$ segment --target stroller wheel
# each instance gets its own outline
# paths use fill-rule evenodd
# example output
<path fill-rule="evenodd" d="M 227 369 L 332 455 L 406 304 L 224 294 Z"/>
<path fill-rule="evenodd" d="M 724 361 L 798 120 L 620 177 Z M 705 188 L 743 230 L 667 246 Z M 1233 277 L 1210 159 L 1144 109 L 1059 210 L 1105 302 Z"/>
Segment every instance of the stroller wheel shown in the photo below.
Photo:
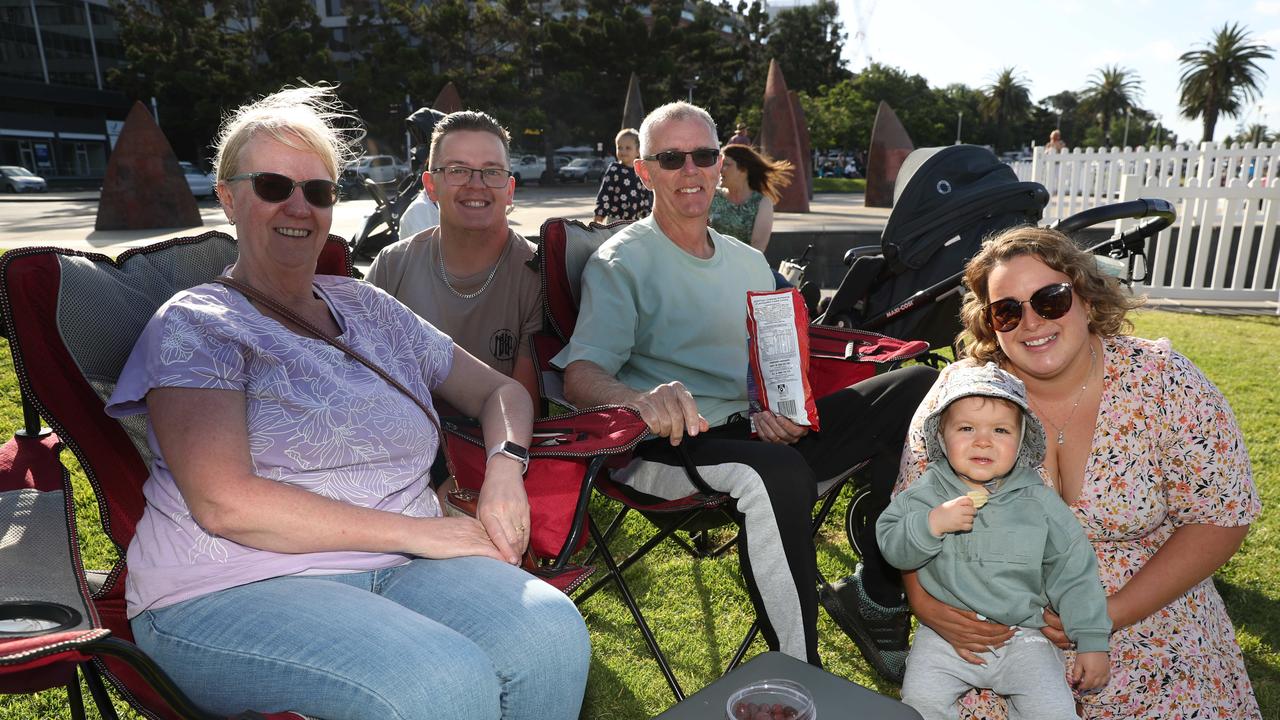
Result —
<path fill-rule="evenodd" d="M 865 487 L 857 489 L 847 508 L 845 522 L 845 529 L 848 541 L 855 553 L 861 558 L 863 554 L 858 540 L 873 522 L 873 518 L 868 515 L 872 503 L 870 490 Z"/>

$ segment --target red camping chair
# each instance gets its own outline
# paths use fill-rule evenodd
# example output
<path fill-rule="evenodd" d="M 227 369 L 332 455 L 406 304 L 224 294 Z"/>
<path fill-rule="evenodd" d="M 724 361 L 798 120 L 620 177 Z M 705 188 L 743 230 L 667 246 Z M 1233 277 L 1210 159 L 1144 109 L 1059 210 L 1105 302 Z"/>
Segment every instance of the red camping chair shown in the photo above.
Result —
<path fill-rule="evenodd" d="M 733 521 L 726 511 L 733 499 L 706 486 L 690 466 L 690 482 L 703 490 L 673 501 L 646 495 L 603 475 L 594 483 L 597 491 L 619 504 L 621 508 L 602 532 L 592 520 L 588 528 L 597 545 L 587 562 L 599 554 L 609 572 L 574 598 L 580 605 L 609 582 L 615 583 L 678 702 L 684 698 L 683 691 L 624 578 L 625 571 L 666 539 L 671 539 L 698 557 L 714 556 L 732 547 L 732 540 L 712 550 L 690 546 L 675 533 L 681 530 L 703 530 Z M 533 338 L 541 390 L 546 400 L 565 406 L 562 374 L 550 365 L 550 359 L 567 344 L 575 328 L 581 294 L 580 277 L 587 260 L 602 243 L 630 223 L 621 222 L 603 226 L 553 218 L 542 225 L 539 259 L 547 327 L 552 331 Z M 810 385 L 819 397 L 873 376 L 880 369 L 920 356 L 928 350 L 927 343 L 902 341 L 877 334 L 834 327 L 810 325 Z M 618 563 L 608 545 L 629 511 L 638 511 L 657 527 L 657 532 Z M 844 478 L 819 488 L 821 502 L 814 516 L 813 529 L 815 536 L 856 467 Z M 757 620 L 739 646 L 727 669 L 732 669 L 741 662 L 760 628 Z"/>
<path fill-rule="evenodd" d="M 0 310 L 23 397 L 26 428 L 0 450 L 0 537 L 19 537 L 14 543 L 0 542 L 0 693 L 29 693 L 66 685 L 73 717 L 84 717 L 77 672 L 82 673 L 103 718 L 117 717 L 101 678 L 146 718 L 209 718 L 183 695 L 156 664 L 134 646 L 124 604 L 125 553 L 144 505 L 142 490 L 150 460 L 143 417 L 117 422 L 102 411 L 136 338 L 156 309 L 176 292 L 209 281 L 236 260 L 235 240 L 222 232 L 208 232 L 199 236 L 170 240 L 123 253 L 114 261 L 103 255 L 56 248 L 26 248 L 8 252 L 0 261 Z M 79 554 L 71 483 L 58 455 L 64 446 L 76 456 L 94 490 L 103 528 L 120 558 L 104 577 L 85 572 Z M 345 242 L 331 235 L 317 264 L 318 273 L 352 275 L 353 269 Z M 56 434 L 40 430 L 42 417 Z M 302 717 L 292 712 L 271 717 Z"/>
<path fill-rule="evenodd" d="M 524 562 L 524 568 L 567 594 L 574 592 L 594 571 L 593 566 L 571 564 L 568 559 L 585 545 L 587 508 L 593 486 L 608 468 L 624 465 L 632 449 L 648 435 L 647 426 L 634 410 L 618 407 L 599 407 L 536 421 L 530 446 L 530 463 L 526 472 L 524 485 L 530 506 L 530 546 Z M 448 416 L 448 409 L 442 408 L 442 423 L 453 468 L 460 488 L 478 493 L 484 476 L 487 454 L 480 425 L 475 420 Z"/>

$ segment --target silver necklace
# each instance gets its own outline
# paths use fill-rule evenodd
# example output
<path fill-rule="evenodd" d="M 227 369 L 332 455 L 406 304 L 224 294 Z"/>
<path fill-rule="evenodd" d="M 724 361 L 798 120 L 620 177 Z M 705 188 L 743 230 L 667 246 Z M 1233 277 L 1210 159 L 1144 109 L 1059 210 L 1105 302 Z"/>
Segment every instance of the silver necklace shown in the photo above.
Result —
<path fill-rule="evenodd" d="M 470 293 L 463 293 L 454 288 L 450 282 L 446 269 L 443 246 L 443 235 L 438 235 L 439 274 L 447 289 L 458 298 L 469 300 L 481 295 L 491 284 L 510 247 L 509 239 L 497 261 L 490 271 L 486 279 L 480 288 Z"/>
<path fill-rule="evenodd" d="M 1053 422 L 1043 410 L 1040 410 L 1041 417 L 1053 427 L 1057 432 L 1056 443 L 1063 446 L 1065 438 L 1065 429 L 1069 424 L 1082 399 L 1084 393 L 1087 388 L 1095 367 L 1096 359 L 1096 353 L 1090 341 L 1090 365 L 1088 375 L 1078 394 L 1066 419 L 1061 426 Z"/>

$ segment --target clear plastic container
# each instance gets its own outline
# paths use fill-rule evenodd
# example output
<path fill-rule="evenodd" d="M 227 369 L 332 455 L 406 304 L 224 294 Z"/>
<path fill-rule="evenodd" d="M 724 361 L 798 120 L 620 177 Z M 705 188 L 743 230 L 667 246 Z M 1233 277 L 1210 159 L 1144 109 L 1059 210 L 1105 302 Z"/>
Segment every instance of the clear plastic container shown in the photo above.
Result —
<path fill-rule="evenodd" d="M 817 714 L 812 696 L 805 687 L 794 681 L 783 679 L 766 679 L 749 684 L 731 694 L 726 703 L 726 720 L 816 720 Z"/>

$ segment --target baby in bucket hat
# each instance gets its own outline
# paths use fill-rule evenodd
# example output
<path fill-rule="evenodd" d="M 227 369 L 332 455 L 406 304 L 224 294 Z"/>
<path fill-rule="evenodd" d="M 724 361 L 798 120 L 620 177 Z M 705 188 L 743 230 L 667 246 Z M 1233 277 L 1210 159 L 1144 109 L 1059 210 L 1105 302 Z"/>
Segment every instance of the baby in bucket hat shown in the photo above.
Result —
<path fill-rule="evenodd" d="M 949 374 L 937 408 L 923 421 L 929 465 L 920 479 L 894 498 L 877 522 L 877 539 L 885 559 L 900 570 L 916 570 L 922 586 L 937 600 L 1015 629 L 1015 636 L 1003 646 L 978 654 L 984 665 L 969 663 L 934 630 L 920 623 L 908 657 L 901 698 L 928 719 L 958 717 L 960 698 L 972 688 L 988 688 L 1007 698 L 1011 717 L 1076 719 L 1073 689 L 1081 693 L 1099 690 L 1109 679 L 1108 639 L 1112 628 L 1093 550 L 1076 517 L 1053 489 L 1045 485 L 1037 470 L 1045 455 L 1044 427 L 1029 410 L 1023 382 L 990 362 L 982 366 L 958 368 Z M 1055 609 L 1078 652 L 1070 674 L 1066 671 L 1062 652 L 1042 634 L 1045 607 Z"/>

